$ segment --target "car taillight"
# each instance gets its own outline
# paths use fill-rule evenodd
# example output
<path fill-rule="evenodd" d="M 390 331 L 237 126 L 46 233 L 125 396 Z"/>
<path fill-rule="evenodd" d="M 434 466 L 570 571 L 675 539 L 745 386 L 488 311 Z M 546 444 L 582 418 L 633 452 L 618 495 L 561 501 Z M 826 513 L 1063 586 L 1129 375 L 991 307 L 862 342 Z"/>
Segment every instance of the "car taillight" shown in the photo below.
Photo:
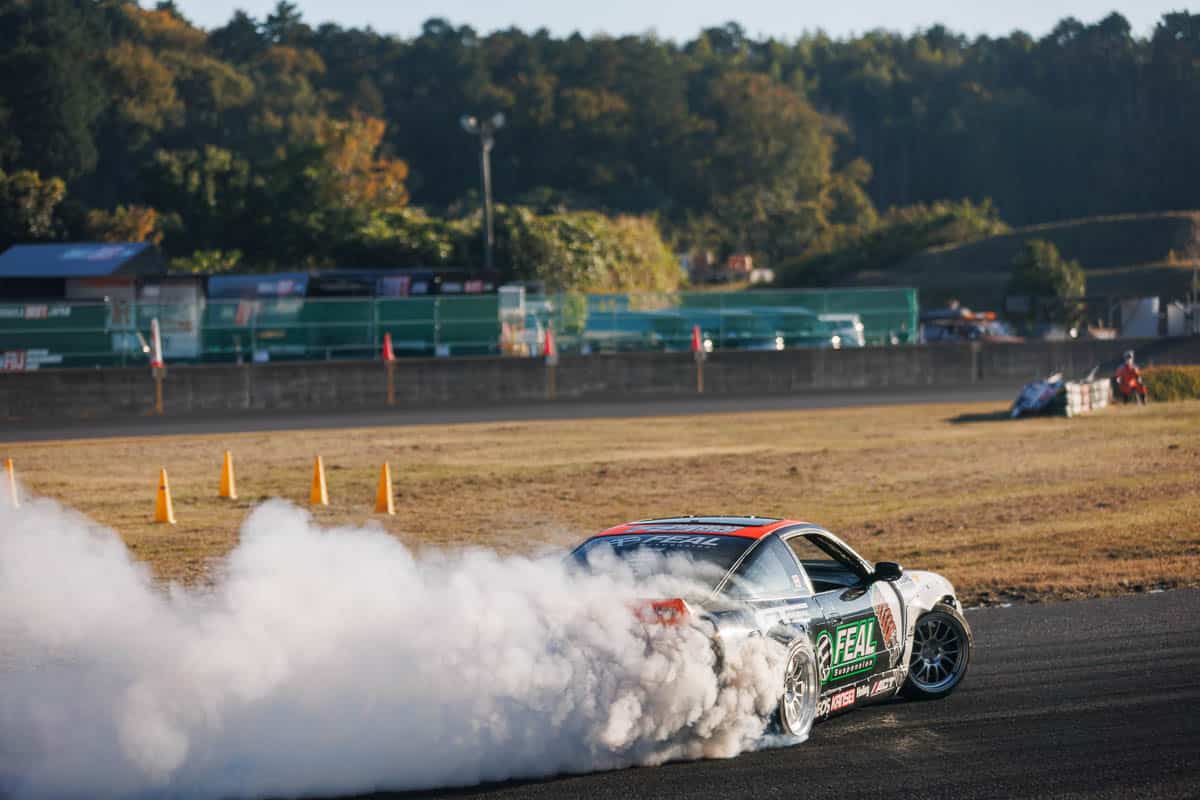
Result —
<path fill-rule="evenodd" d="M 633 609 L 635 614 L 640 621 L 646 624 L 655 624 L 672 625 L 679 624 L 691 611 L 682 597 L 664 600 L 648 601 L 634 604 Z"/>

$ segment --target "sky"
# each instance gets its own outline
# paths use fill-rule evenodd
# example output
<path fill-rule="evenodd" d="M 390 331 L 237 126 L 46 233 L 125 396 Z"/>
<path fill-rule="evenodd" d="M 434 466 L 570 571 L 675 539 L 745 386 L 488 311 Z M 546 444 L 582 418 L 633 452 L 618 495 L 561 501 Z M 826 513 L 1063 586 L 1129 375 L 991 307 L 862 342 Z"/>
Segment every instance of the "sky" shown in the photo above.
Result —
<path fill-rule="evenodd" d="M 1002 36 L 1017 28 L 1038 36 L 1048 33 L 1057 21 L 1069 15 L 1091 23 L 1116 10 L 1126 16 L 1138 36 L 1148 35 L 1164 12 L 1187 8 L 1189 0 L 987 0 L 843 0 L 839 2 L 804 0 L 611 0 L 584 3 L 563 0 L 295 0 L 309 25 L 332 21 L 346 27 L 372 27 L 379 32 L 413 36 L 427 18 L 442 17 L 457 25 L 468 24 L 481 33 L 514 26 L 530 31 L 544 26 L 557 35 L 606 33 L 612 35 L 653 32 L 661 38 L 685 42 L 703 29 L 736 20 L 754 37 L 792 38 L 819 29 L 840 37 L 880 27 L 907 33 L 939 23 L 964 34 Z M 175 0 L 187 18 L 207 29 L 223 25 L 239 7 L 259 19 L 266 16 L 277 0 Z M 152 0 L 141 0 L 144 7 L 153 6 Z"/>

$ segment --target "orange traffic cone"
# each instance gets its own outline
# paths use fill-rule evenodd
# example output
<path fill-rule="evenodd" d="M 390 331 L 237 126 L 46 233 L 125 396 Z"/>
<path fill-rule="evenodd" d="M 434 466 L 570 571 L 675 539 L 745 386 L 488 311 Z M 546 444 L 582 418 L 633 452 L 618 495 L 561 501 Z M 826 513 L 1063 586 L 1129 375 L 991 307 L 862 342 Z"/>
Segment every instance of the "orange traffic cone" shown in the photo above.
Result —
<path fill-rule="evenodd" d="M 176 524 L 172 501 L 169 486 L 167 471 L 161 468 L 156 500 L 155 523 Z"/>
<path fill-rule="evenodd" d="M 219 491 L 219 497 L 236 500 L 237 496 L 233 462 L 232 456 L 230 451 L 226 450 L 224 454 Z"/>
<path fill-rule="evenodd" d="M 318 455 L 315 460 L 310 495 L 310 504 L 316 506 L 329 506 L 329 501 L 325 475 L 322 458 Z"/>
<path fill-rule="evenodd" d="M 390 332 L 385 332 L 383 342 L 382 357 L 385 362 L 391 362 L 395 360 L 392 338 Z"/>
<path fill-rule="evenodd" d="M 9 490 L 11 504 L 12 508 L 19 508 L 19 499 L 17 489 L 14 466 L 12 458 L 5 458 L 5 469 Z"/>
<path fill-rule="evenodd" d="M 700 326 L 695 324 L 693 327 L 691 343 L 691 352 L 696 353 L 700 353 L 704 352 Z"/>
<path fill-rule="evenodd" d="M 381 468 L 378 484 L 375 511 L 382 514 L 395 515 L 394 494 L 389 464 L 385 462 Z"/>

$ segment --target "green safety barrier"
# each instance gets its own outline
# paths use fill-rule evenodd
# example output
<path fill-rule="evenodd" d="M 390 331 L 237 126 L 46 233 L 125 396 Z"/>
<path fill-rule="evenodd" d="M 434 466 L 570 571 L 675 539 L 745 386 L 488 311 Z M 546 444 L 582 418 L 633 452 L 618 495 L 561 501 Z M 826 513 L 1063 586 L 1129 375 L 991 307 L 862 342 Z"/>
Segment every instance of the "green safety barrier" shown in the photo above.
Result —
<path fill-rule="evenodd" d="M 159 319 L 166 358 L 169 363 L 378 358 L 385 335 L 390 335 L 397 357 L 539 353 L 546 329 L 553 329 L 562 352 L 687 351 L 697 326 L 711 349 L 779 349 L 797 347 L 853 346 L 853 320 L 861 320 L 861 336 L 867 344 L 915 342 L 918 309 L 916 291 L 911 289 L 828 290 L 527 295 L 523 313 L 500 310 L 500 295 L 327 299 L 283 298 L 203 301 L 193 304 L 111 302 L 0 303 L 0 350 L 9 367 L 138 365 L 149 363 L 144 347 L 152 319 Z"/>
<path fill-rule="evenodd" d="M 6 354 L 7 366 L 0 364 L 0 368 L 15 369 L 32 369 L 41 366 L 79 366 L 120 364 L 128 346 L 118 329 L 122 310 L 101 302 L 83 303 L 50 302 L 46 303 L 0 303 L 0 351 Z M 114 311 L 117 317 L 115 326 L 113 318 Z"/>
<path fill-rule="evenodd" d="M 854 346 L 860 333 L 863 345 L 901 344 L 917 342 L 919 309 L 916 289 L 883 288 L 875 289 L 787 290 L 570 295 L 557 295 L 532 303 L 536 320 L 559 331 L 563 350 L 617 351 L 643 349 L 679 350 L 689 348 L 693 326 L 699 326 L 714 349 L 761 349 L 836 346 Z M 853 328 L 855 315 L 862 330 Z"/>

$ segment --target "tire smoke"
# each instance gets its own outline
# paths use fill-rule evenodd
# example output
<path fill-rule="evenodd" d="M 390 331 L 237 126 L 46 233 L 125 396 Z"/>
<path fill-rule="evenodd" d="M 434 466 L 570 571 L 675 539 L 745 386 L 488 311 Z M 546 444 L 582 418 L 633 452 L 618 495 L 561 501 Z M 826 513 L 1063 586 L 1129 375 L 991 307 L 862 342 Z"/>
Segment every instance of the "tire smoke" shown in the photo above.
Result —
<path fill-rule="evenodd" d="M 613 576 L 571 574 L 558 559 L 505 557 L 483 550 L 415 554 L 379 528 L 319 528 L 304 511 L 278 500 L 258 506 L 243 524 L 240 543 L 221 563 L 208 590 L 160 585 L 127 551 L 118 535 L 48 500 L 32 499 L 18 509 L 0 508 L 0 794 L 21 797 L 240 797 L 342 794 L 380 789 L 419 789 L 707 757 L 730 757 L 757 744 L 781 691 L 783 648 L 761 638 L 725 654 L 719 674 L 706 632 L 694 625 L 642 626 L 628 608 L 648 590 Z"/>

